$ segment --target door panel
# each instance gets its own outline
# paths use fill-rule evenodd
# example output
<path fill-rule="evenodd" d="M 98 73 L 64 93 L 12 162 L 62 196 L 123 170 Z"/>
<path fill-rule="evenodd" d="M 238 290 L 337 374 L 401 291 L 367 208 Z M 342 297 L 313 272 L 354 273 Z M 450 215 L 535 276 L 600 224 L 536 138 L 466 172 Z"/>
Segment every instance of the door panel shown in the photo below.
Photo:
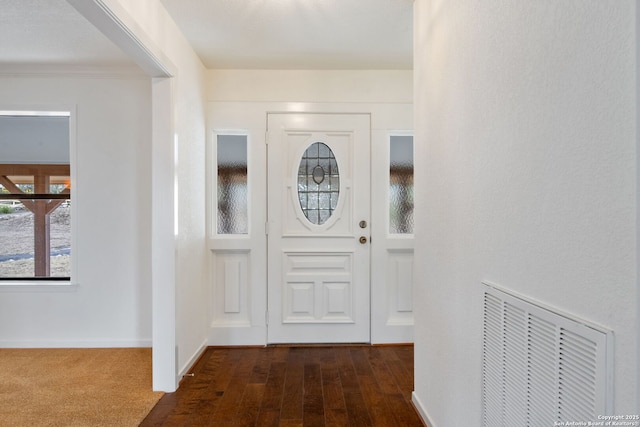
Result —
<path fill-rule="evenodd" d="M 413 288 L 415 279 L 413 275 L 414 256 L 413 213 L 413 138 L 410 131 L 402 131 L 382 129 L 372 131 L 372 165 L 374 172 L 372 176 L 372 206 L 373 238 L 371 271 L 372 313 L 371 337 L 372 343 L 392 343 L 413 342 Z M 394 145 L 397 141 L 401 142 L 399 151 Z"/>
<path fill-rule="evenodd" d="M 368 226 L 370 219 L 370 116 L 366 114 L 332 114 L 283 113 L 268 115 L 268 343 L 370 342 L 370 232 Z M 362 220 L 366 222 L 364 228 L 359 227 Z"/>
<path fill-rule="evenodd" d="M 210 267 L 209 278 L 208 342 L 213 345 L 253 345 L 265 342 L 266 330 L 264 313 L 266 306 L 266 291 L 264 279 L 267 268 L 265 251 L 266 239 L 264 228 L 266 217 L 265 211 L 254 207 L 265 205 L 266 149 L 263 139 L 252 135 L 264 135 L 264 129 L 226 131 L 221 125 L 229 123 L 229 118 L 223 111 L 216 115 L 218 129 L 210 133 L 207 152 L 208 160 L 208 237 L 207 242 Z"/>

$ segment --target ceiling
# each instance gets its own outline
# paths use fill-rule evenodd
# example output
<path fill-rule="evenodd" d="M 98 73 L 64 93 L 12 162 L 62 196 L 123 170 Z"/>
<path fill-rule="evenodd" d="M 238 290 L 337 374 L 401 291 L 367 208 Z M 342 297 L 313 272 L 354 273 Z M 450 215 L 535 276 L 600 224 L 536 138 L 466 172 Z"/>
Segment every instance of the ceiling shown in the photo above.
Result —
<path fill-rule="evenodd" d="M 160 0 L 187 38 L 207 68 L 290 69 L 412 69 L 412 0 L 186 0 Z"/>
<path fill-rule="evenodd" d="M 413 0 L 160 0 L 187 38 L 207 68 L 268 69 L 412 69 L 412 14 Z M 9 65 L 64 65 L 112 67 L 132 66 L 133 62 L 110 41 L 87 21 L 65 0 L 0 0 L 0 68 Z"/>
<path fill-rule="evenodd" d="M 38 66 L 46 65 L 99 66 L 130 66 L 134 63 L 118 48 L 84 18 L 65 0 L 0 0 L 0 69 L 5 65 Z"/>

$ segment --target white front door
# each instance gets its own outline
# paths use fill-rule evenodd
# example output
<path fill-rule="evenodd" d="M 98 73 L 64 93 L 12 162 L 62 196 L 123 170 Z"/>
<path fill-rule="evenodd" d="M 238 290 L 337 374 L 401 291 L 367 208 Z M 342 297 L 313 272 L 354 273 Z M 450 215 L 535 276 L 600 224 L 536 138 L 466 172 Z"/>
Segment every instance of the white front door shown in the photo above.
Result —
<path fill-rule="evenodd" d="M 269 113 L 267 126 L 268 164 L 268 343 L 315 343 L 370 342 L 370 143 L 370 114 Z"/>

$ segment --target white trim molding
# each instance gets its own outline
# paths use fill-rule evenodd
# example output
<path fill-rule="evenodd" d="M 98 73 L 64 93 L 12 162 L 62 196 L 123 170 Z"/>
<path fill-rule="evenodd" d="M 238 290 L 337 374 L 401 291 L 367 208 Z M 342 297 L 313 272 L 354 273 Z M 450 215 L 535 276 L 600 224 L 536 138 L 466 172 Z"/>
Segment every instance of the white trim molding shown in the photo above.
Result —
<path fill-rule="evenodd" d="M 435 423 L 434 423 L 429 416 L 425 406 L 422 403 L 415 391 L 413 391 L 411 400 L 414 406 L 422 420 L 427 426 L 432 427 L 437 427 Z"/>
<path fill-rule="evenodd" d="M 143 339 L 141 340 L 119 340 L 110 341 L 73 340 L 61 340 L 49 341 L 45 340 L 27 341 L 0 341 L 0 348 L 148 348 L 152 347 L 151 339 Z"/>
<path fill-rule="evenodd" d="M 176 73 L 176 67 L 156 45 L 144 31 L 118 2 L 101 0 L 67 0 L 75 9 L 129 56 L 151 77 L 173 77 Z"/>

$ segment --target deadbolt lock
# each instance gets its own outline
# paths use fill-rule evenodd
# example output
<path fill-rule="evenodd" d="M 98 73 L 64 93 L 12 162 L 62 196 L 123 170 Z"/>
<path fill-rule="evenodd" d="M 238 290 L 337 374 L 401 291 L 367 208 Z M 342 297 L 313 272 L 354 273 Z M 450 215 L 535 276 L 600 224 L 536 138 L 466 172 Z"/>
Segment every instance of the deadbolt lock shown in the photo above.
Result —
<path fill-rule="evenodd" d="M 359 227 L 363 229 L 367 227 L 367 222 L 364 220 L 363 220 L 359 222 Z"/>
<path fill-rule="evenodd" d="M 361 236 L 359 239 L 359 241 L 361 244 L 365 244 L 367 242 L 367 238 L 365 236 Z"/>

